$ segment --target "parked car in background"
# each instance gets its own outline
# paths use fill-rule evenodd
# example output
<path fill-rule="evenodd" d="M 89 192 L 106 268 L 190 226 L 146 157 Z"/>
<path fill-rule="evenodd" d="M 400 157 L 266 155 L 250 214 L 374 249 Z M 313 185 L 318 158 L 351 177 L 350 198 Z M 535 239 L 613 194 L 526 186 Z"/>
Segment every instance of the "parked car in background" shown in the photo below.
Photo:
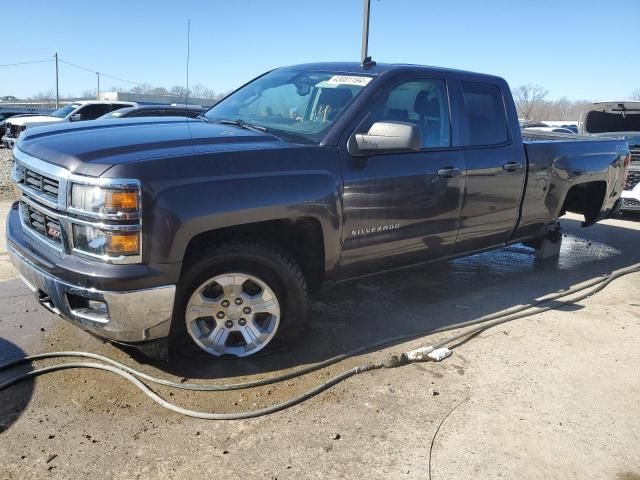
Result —
<path fill-rule="evenodd" d="M 213 356 L 256 354 L 276 337 L 293 342 L 308 318 L 309 294 L 326 282 L 333 282 L 426 262 L 459 257 L 524 241 L 539 251 L 561 240 L 557 219 L 568 211 L 583 215 L 585 227 L 617 212 L 629 158 L 628 144 L 623 140 L 522 134 L 508 83 L 496 76 L 422 66 L 346 63 L 323 63 L 275 69 L 236 90 L 197 119 L 150 118 L 51 126 L 24 133 L 15 145 L 13 178 L 23 197 L 9 209 L 6 247 L 14 265 L 44 307 L 100 336 L 129 344 L 168 339 L 174 352 L 199 348 Z"/>
<path fill-rule="evenodd" d="M 543 120 L 539 123 L 541 123 L 548 127 L 557 128 L 564 128 L 569 130 L 574 133 L 578 133 L 578 127 L 579 121 L 563 120 Z"/>
<path fill-rule="evenodd" d="M 606 101 L 593 103 L 591 108 L 583 113 L 580 120 L 580 133 L 598 137 L 609 137 L 627 140 L 631 154 L 631 161 L 625 187 L 622 196 L 622 210 L 640 212 L 640 101 Z"/>
<path fill-rule="evenodd" d="M 526 122 L 520 122 L 522 129 L 538 129 L 538 131 L 545 132 L 569 133 L 576 134 L 578 133 L 578 122 L 564 121 L 530 121 Z"/>
<path fill-rule="evenodd" d="M 5 127 L 5 133 L 1 139 L 3 146 L 11 148 L 14 144 L 21 133 L 28 128 L 64 122 L 70 122 L 90 120 L 94 120 L 112 111 L 127 107 L 137 106 L 136 102 L 106 101 L 77 101 L 69 104 L 55 111 L 48 115 L 38 115 L 26 117 L 13 118 L 8 120 Z"/>
<path fill-rule="evenodd" d="M 155 105 L 141 105 L 139 106 L 124 108 L 108 113 L 99 118 L 100 120 L 107 119 L 127 118 L 138 117 L 160 117 L 164 116 L 196 118 L 207 110 L 206 108 L 193 106 Z"/>
<path fill-rule="evenodd" d="M 561 127 L 525 127 L 522 132 L 530 132 L 553 133 L 559 133 L 575 135 L 577 133 L 567 128 Z"/>
<path fill-rule="evenodd" d="M 39 115 L 36 113 L 32 113 L 27 110 L 5 109 L 0 108 L 0 139 L 5 135 L 6 127 L 6 123 L 9 118 L 13 118 Z M 0 147 L 4 146 L 0 141 Z"/>

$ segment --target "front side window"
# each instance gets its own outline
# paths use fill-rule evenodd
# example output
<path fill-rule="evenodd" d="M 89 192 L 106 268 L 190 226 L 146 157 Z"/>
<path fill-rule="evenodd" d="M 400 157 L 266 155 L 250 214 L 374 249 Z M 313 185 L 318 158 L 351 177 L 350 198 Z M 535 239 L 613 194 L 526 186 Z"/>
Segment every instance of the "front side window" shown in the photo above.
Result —
<path fill-rule="evenodd" d="M 508 140 L 508 125 L 503 98 L 500 90 L 496 85 L 473 82 L 462 82 L 465 111 L 463 118 L 467 126 L 467 139 L 466 144 L 471 146 L 494 145 L 503 143 Z"/>
<path fill-rule="evenodd" d="M 389 91 L 382 102 L 375 108 L 371 123 L 381 121 L 398 121 L 412 123 L 420 128 L 422 144 L 422 148 L 439 148 L 451 146 L 450 133 L 450 121 L 449 106 L 446 83 L 442 80 L 420 80 L 403 83 Z"/>
<path fill-rule="evenodd" d="M 205 117 L 212 122 L 224 120 L 241 121 L 266 128 L 285 137 L 289 135 L 313 142 L 319 141 L 324 131 L 343 114 L 348 106 L 373 78 L 365 75 L 348 75 L 337 72 L 326 72 L 283 69 L 273 71 L 255 80 L 219 102 L 205 113 Z"/>

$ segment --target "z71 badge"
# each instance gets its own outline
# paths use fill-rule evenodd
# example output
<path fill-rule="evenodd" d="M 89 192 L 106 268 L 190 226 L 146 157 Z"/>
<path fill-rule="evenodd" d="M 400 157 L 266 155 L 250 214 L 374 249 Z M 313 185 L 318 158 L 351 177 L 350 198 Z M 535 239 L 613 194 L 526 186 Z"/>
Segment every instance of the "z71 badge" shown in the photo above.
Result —
<path fill-rule="evenodd" d="M 360 228 L 351 231 L 351 236 L 360 236 L 375 233 L 388 231 L 398 229 L 400 228 L 400 224 L 392 224 L 390 225 L 380 225 Z"/>

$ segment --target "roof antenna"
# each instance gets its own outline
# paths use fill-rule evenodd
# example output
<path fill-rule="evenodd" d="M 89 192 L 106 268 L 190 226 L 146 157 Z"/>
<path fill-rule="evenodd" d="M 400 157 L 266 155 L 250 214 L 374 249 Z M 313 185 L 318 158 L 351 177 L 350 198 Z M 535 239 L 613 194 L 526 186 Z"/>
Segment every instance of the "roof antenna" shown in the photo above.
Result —
<path fill-rule="evenodd" d="M 362 37 L 361 64 L 362 68 L 366 69 L 375 66 L 376 64 L 368 54 L 369 25 L 370 11 L 370 0 L 364 0 L 363 26 Z"/>

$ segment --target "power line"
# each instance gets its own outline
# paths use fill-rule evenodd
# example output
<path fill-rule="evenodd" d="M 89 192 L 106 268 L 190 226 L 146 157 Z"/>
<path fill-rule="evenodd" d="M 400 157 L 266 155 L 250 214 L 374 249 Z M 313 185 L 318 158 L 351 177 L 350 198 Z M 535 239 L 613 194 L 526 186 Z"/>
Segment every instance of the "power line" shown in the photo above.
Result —
<path fill-rule="evenodd" d="M 78 69 L 86 71 L 94 74 L 98 73 L 96 69 L 92 69 L 85 67 L 69 62 L 65 60 L 59 59 L 59 63 L 60 62 Z M 100 72 L 100 76 L 110 78 L 115 80 L 140 86 L 143 85 L 142 83 L 129 80 L 110 75 Z"/>
<path fill-rule="evenodd" d="M 34 64 L 50 62 L 54 61 L 50 59 L 49 59 L 48 60 L 44 60 L 32 61 L 22 62 L 7 64 L 0 64 L 0 67 L 6 67 L 24 65 Z"/>

